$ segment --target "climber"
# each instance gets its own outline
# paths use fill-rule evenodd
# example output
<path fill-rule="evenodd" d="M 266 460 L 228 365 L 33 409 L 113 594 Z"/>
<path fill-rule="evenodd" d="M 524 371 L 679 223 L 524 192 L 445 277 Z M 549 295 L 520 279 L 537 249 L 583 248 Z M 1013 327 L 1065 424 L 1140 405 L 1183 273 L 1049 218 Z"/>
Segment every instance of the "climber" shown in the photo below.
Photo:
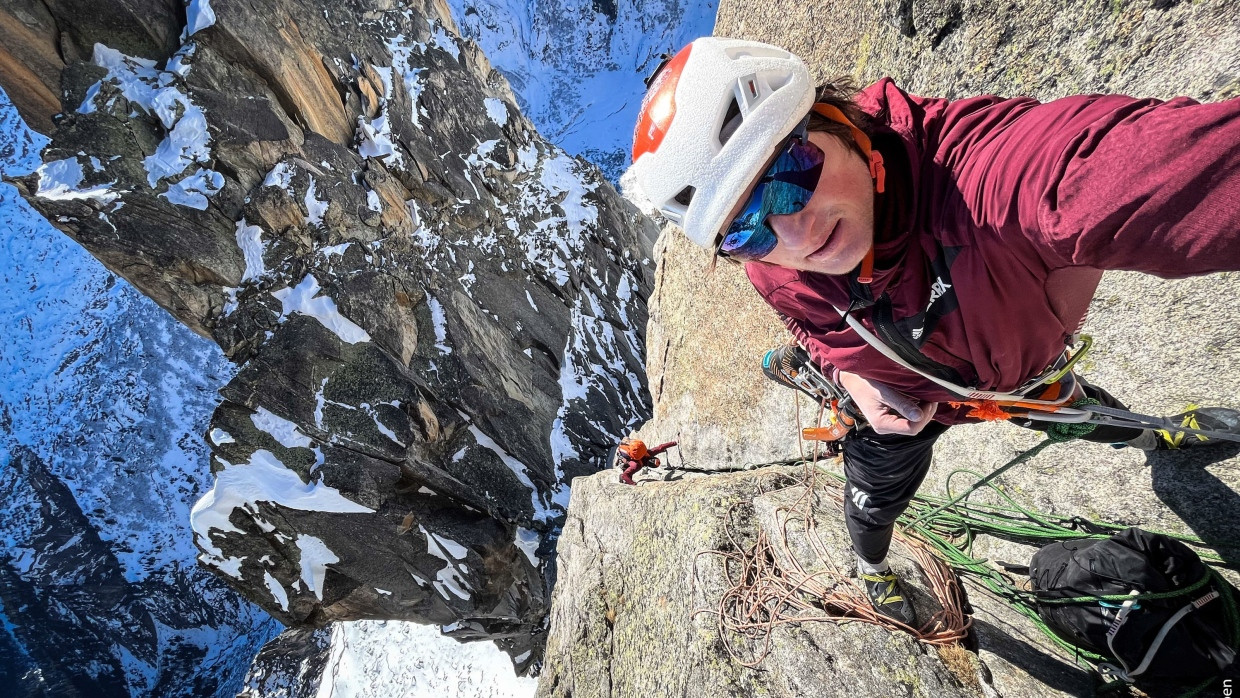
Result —
<path fill-rule="evenodd" d="M 1036 397 L 1063 384 L 1042 385 L 1063 366 L 1103 270 L 1134 270 L 1171 278 L 1240 268 L 1240 98 L 1212 104 L 1096 95 L 1070 97 L 1042 104 L 1030 98 L 977 97 L 953 101 L 909 95 L 886 78 L 855 94 L 843 80 L 813 88 L 804 62 L 781 48 L 747 41 L 703 37 L 681 50 L 653 76 L 636 125 L 632 167 L 640 191 L 693 241 L 727 260 L 743 263 L 747 277 L 825 374 L 848 391 L 869 424 L 850 435 L 843 444 L 846 524 L 870 600 L 879 612 L 912 626 L 916 617 L 887 561 L 893 526 L 927 474 L 935 441 L 950 425 L 976 421 L 948 403 L 974 391 L 1000 391 Z M 1148 450 L 1213 444 L 1192 434 L 1102 426 L 1085 439 Z M 1175 417 L 1182 426 L 1240 434 L 1240 411 L 1203 407 Z M 1122 409 L 1115 397 L 1077 378 L 1073 392 Z"/>
<path fill-rule="evenodd" d="M 660 466 L 661 462 L 656 456 L 677 445 L 676 441 L 667 442 L 649 450 L 643 441 L 630 438 L 624 438 L 617 449 L 618 460 L 622 458 L 626 467 L 619 478 L 622 482 L 629 485 L 636 485 L 631 477 L 645 467 L 655 468 Z"/>

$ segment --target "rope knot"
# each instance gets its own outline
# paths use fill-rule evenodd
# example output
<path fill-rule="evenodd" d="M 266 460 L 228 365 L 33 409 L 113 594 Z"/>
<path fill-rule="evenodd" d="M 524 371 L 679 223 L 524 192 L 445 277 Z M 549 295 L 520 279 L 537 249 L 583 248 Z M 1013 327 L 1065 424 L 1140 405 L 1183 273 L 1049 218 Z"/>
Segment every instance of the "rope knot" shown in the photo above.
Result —
<path fill-rule="evenodd" d="M 1080 438 L 1089 434 L 1098 426 L 1092 423 L 1052 423 L 1046 431 L 1047 440 L 1057 443 L 1065 442 Z M 1086 397 L 1073 402 L 1071 407 L 1079 407 L 1087 405 L 1097 405 L 1101 404 L 1098 400 Z"/>

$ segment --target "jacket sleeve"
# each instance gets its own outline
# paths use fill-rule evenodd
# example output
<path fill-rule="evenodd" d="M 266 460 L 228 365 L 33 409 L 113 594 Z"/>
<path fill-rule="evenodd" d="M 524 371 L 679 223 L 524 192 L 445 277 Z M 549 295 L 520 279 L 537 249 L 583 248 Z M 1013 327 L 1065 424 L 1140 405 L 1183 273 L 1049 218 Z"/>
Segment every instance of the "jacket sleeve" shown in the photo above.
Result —
<path fill-rule="evenodd" d="M 1169 101 L 1093 95 L 1066 98 L 1041 105 L 1028 99 L 992 101 L 985 108 L 962 115 L 957 127 L 976 120 L 986 130 L 966 135 L 968 129 L 945 127 L 935 161 L 950 168 L 965 203 L 979 222 L 989 221 L 1001 236 L 1022 236 L 1040 256 L 1049 268 L 1084 266 L 1107 270 L 1134 270 L 1172 278 L 1240 268 L 1240 98 L 1204 105 L 1183 97 Z M 950 122 L 953 107 L 944 109 L 945 123 Z"/>
<path fill-rule="evenodd" d="M 807 351 L 823 376 L 834 382 L 836 381 L 835 375 L 836 369 L 831 362 L 826 359 L 826 349 L 822 342 L 814 337 L 802 322 L 779 312 L 779 316 L 786 326 L 796 339 L 799 345 Z"/>
<path fill-rule="evenodd" d="M 663 452 L 672 447 L 677 445 L 677 441 L 671 441 L 659 445 L 649 450 L 649 455 L 656 456 L 662 454 Z"/>

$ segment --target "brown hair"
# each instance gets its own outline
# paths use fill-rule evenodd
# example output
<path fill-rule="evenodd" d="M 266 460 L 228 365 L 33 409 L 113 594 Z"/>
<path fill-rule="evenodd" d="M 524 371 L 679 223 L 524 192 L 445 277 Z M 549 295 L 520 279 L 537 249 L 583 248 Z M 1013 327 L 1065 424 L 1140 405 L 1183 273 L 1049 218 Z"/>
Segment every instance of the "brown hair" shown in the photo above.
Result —
<path fill-rule="evenodd" d="M 859 129 L 868 135 L 872 135 L 870 116 L 860 109 L 853 99 L 858 90 L 852 78 L 847 75 L 833 79 L 817 88 L 815 102 L 828 104 L 838 109 Z M 847 125 L 826 118 L 811 111 L 808 127 L 809 131 L 823 132 L 835 136 L 863 157 L 867 157 L 855 140 L 851 131 Z"/>

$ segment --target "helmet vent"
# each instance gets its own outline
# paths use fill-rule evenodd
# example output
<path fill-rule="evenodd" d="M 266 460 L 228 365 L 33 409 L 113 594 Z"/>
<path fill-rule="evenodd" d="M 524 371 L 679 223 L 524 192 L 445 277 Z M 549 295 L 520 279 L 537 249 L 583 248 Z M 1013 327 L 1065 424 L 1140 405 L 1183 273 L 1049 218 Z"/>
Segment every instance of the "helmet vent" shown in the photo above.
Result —
<path fill-rule="evenodd" d="M 674 198 L 676 202 L 684 206 L 689 206 L 696 190 L 694 186 L 687 186 L 678 193 Z"/>
<path fill-rule="evenodd" d="M 785 86 L 791 79 L 790 75 L 774 71 L 764 71 L 761 76 L 771 91 L 773 92 L 778 90 Z"/>
<path fill-rule="evenodd" d="M 724 53 L 733 60 L 748 58 L 770 58 L 784 60 L 794 57 L 791 54 L 774 46 L 756 44 L 752 42 L 746 42 L 742 45 L 737 45 L 724 48 Z"/>
<path fill-rule="evenodd" d="M 738 101 L 733 97 L 727 111 L 724 116 L 719 134 L 719 141 L 721 146 L 724 146 L 744 120 Z"/>

